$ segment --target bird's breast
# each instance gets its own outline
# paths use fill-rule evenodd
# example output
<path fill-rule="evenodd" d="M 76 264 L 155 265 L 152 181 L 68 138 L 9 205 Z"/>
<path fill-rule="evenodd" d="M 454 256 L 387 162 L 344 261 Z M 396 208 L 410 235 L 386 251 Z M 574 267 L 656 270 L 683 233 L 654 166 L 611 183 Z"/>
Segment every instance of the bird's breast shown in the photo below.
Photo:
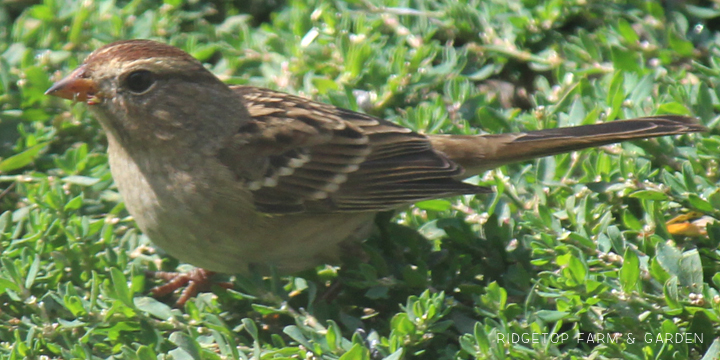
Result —
<path fill-rule="evenodd" d="M 159 152 L 144 156 L 130 154 L 110 143 L 109 155 L 112 174 L 125 201 L 126 207 L 141 229 L 156 245 L 181 261 L 216 272 L 231 273 L 246 272 L 250 264 L 275 266 L 285 272 L 301 270 L 326 261 L 331 261 L 339 255 L 337 244 L 353 236 L 372 222 L 373 213 L 267 215 L 256 211 L 252 203 L 252 194 L 241 186 L 221 164 L 211 159 L 201 159 L 192 154 L 174 154 L 168 157 Z"/>

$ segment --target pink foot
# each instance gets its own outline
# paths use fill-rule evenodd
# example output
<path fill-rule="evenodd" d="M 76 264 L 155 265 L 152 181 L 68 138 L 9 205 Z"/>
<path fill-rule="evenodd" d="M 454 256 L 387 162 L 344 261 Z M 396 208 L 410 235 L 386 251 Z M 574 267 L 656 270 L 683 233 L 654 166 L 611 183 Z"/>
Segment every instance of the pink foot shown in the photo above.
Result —
<path fill-rule="evenodd" d="M 228 289 L 232 288 L 233 284 L 229 282 L 214 282 L 211 278 L 215 273 L 198 267 L 186 273 L 156 271 L 158 272 L 148 271 L 147 275 L 167 282 L 165 284 L 155 287 L 151 291 L 154 297 L 162 297 L 172 293 L 186 285 L 175 305 L 177 308 L 182 308 L 188 300 L 201 292 L 206 292 L 210 291 L 213 285 L 217 285 L 223 288 Z"/>

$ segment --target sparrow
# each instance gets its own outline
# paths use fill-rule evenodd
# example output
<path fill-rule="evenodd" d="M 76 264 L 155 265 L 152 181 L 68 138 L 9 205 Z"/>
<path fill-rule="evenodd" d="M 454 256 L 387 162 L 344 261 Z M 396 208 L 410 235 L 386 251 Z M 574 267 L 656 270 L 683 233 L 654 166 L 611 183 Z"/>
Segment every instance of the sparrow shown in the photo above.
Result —
<path fill-rule="evenodd" d="M 210 271 L 233 274 L 247 272 L 250 265 L 270 265 L 287 274 L 337 260 L 343 242 L 361 239 L 367 235 L 376 213 L 404 207 L 418 201 L 467 194 L 491 193 L 490 188 L 469 184 L 462 180 L 505 164 L 629 140 L 706 131 L 706 127 L 685 116 L 663 115 L 589 125 L 494 135 L 425 135 L 379 118 L 273 90 L 249 86 L 227 86 L 189 54 L 173 46 L 149 40 L 128 40 L 111 43 L 91 53 L 78 68 L 47 90 L 48 95 L 86 103 L 107 135 L 110 170 L 131 216 L 155 244 L 179 260 Z"/>

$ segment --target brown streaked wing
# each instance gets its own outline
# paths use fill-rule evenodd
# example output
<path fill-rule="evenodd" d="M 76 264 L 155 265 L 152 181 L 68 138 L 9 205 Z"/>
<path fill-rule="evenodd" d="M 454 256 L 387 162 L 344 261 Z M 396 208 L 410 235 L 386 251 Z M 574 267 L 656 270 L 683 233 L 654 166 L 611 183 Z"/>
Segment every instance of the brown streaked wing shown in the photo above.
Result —
<path fill-rule="evenodd" d="M 244 99 L 251 118 L 219 153 L 219 159 L 235 173 L 252 191 L 255 204 L 259 211 L 270 213 L 349 211 L 376 211 L 394 208 L 421 200 L 460 194 L 488 192 L 488 189 L 460 182 L 451 178 L 462 173 L 462 168 L 434 150 L 425 136 L 381 119 L 271 90 L 245 86 L 232 87 Z"/>

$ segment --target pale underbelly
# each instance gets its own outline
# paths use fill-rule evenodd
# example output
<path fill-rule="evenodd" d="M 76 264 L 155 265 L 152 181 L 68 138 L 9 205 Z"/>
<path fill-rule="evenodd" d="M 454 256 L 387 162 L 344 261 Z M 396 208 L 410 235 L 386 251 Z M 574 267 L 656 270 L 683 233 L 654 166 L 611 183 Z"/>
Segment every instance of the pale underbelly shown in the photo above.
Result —
<path fill-rule="evenodd" d="M 372 225 L 373 214 L 361 214 L 286 215 L 271 217 L 259 217 L 252 220 L 252 224 L 248 223 L 248 219 L 238 219 L 232 224 L 225 223 L 221 232 L 215 221 L 193 221 L 181 226 L 166 228 L 157 226 L 141 227 L 155 244 L 172 256 L 195 266 L 222 273 L 243 273 L 248 271 L 250 265 L 266 268 L 270 266 L 276 267 L 281 273 L 291 273 L 324 263 L 334 263 L 338 261 L 342 247 L 338 246 L 342 241 L 362 239 Z"/>

